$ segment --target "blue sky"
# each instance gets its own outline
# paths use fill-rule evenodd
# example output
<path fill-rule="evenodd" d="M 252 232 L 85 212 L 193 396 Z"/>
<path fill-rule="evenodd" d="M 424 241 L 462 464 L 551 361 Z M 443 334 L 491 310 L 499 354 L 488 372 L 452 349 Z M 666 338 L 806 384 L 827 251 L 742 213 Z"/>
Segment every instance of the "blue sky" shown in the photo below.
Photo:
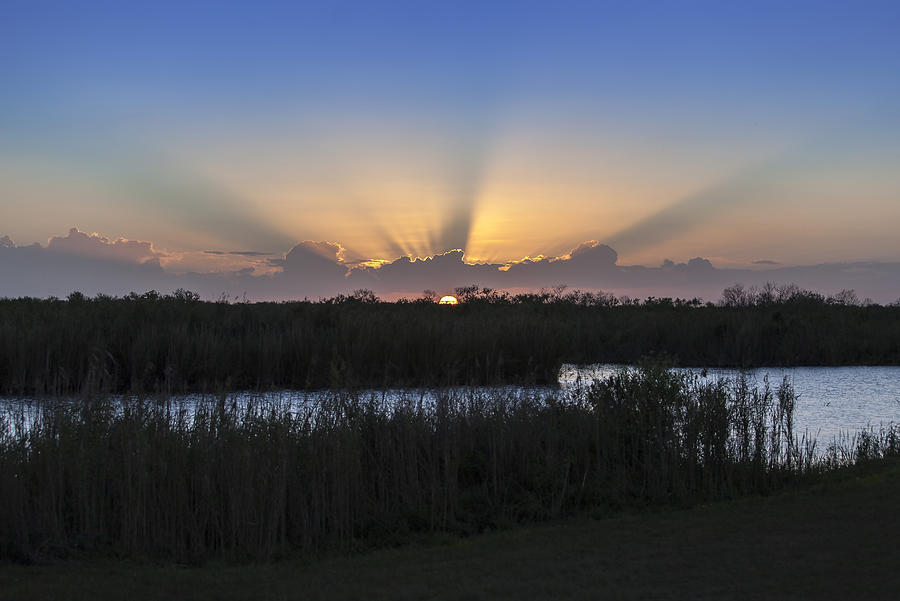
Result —
<path fill-rule="evenodd" d="M 614 245 L 623 263 L 657 265 L 667 257 L 681 262 L 699 254 L 720 265 L 900 259 L 893 225 L 900 222 L 900 110 L 900 4 L 893 2 L 251 2 L 54 2 L 2 0 L 0 9 L 0 231 L 19 243 L 43 242 L 74 227 L 111 237 L 146 240 L 176 258 L 212 249 L 284 253 L 303 239 L 341 243 L 352 260 L 392 260 L 401 255 L 428 256 L 460 246 L 471 261 L 511 261 L 527 256 L 563 254 L 587 239 Z"/>

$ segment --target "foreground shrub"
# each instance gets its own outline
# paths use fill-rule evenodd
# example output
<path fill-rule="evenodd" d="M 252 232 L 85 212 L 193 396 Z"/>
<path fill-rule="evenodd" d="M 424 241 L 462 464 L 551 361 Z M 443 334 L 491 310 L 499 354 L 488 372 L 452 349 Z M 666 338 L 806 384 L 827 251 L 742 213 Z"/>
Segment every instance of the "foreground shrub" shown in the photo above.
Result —
<path fill-rule="evenodd" d="M 793 392 L 788 384 L 751 390 L 745 379 L 712 383 L 652 366 L 618 373 L 570 397 L 538 395 L 526 390 L 445 389 L 432 397 L 408 395 L 404 398 L 334 392 L 298 404 L 267 397 L 170 400 L 101 398 L 8 404 L 0 434 L 0 557 L 26 561 L 82 553 L 165 558 L 194 563 L 215 557 L 243 560 L 408 542 L 420 533 L 447 532 L 466 534 L 516 523 L 550 519 L 581 511 L 656 504 L 684 504 L 772 490 L 796 478 L 833 466 L 793 435 Z M 894 432 L 860 442 L 859 457 L 867 459 L 899 452 Z M 849 451 L 842 464 L 856 461 Z"/>

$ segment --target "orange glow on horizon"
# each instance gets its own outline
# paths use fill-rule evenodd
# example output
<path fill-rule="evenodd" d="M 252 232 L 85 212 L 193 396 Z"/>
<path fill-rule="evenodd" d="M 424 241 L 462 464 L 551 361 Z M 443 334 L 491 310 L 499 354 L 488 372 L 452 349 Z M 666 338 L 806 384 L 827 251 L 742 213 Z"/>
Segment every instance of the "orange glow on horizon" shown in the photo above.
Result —
<path fill-rule="evenodd" d="M 458 300 L 453 295 L 448 295 L 443 297 L 439 300 L 439 304 L 444 305 L 458 305 Z"/>

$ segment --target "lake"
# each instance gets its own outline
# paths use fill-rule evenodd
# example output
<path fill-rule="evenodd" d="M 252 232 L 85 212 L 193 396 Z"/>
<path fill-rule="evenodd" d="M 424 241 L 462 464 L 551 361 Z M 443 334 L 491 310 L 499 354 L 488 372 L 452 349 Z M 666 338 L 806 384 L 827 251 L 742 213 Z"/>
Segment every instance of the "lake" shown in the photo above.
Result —
<path fill-rule="evenodd" d="M 834 440 L 850 436 L 859 431 L 900 422 L 900 366 L 849 366 L 845 367 L 770 367 L 745 371 L 751 383 L 762 387 L 766 378 L 774 391 L 785 377 L 793 386 L 798 397 L 795 410 L 795 432 L 817 439 L 820 451 Z M 581 393 L 594 379 L 603 379 L 626 366 L 601 364 L 596 365 L 564 365 L 560 372 L 559 387 L 458 387 L 446 389 L 387 389 L 358 391 L 354 393 L 368 401 L 377 403 L 388 409 L 400 403 L 427 406 L 433 405 L 440 396 L 497 398 L 497 394 L 509 399 L 556 396 L 577 403 Z M 228 395 L 228 399 L 240 405 L 253 402 L 274 403 L 299 407 L 307 406 L 341 394 L 330 391 L 278 391 L 274 392 L 236 392 Z M 2 398 L 0 402 L 0 415 L 18 412 L 29 423 L 38 402 L 28 399 Z M 674 370 L 702 374 L 700 379 L 733 381 L 741 372 L 735 369 L 708 369 L 692 368 Z M 171 398 L 176 403 L 191 406 L 216 398 L 208 395 L 185 395 Z"/>
<path fill-rule="evenodd" d="M 772 389 L 777 389 L 784 377 L 788 379 L 798 396 L 795 412 L 795 432 L 806 432 L 824 446 L 837 437 L 873 427 L 900 422 L 900 366 L 845 366 L 841 367 L 770 367 L 745 371 L 751 382 L 761 387 L 766 377 Z M 622 367 L 618 365 L 594 365 L 584 366 L 564 365 L 560 375 L 560 385 L 564 388 L 576 388 L 583 383 L 609 376 Z M 733 380 L 741 373 L 739 369 L 707 369 L 705 379 L 710 380 L 721 378 Z M 675 371 L 701 373 L 701 368 L 675 369 Z"/>

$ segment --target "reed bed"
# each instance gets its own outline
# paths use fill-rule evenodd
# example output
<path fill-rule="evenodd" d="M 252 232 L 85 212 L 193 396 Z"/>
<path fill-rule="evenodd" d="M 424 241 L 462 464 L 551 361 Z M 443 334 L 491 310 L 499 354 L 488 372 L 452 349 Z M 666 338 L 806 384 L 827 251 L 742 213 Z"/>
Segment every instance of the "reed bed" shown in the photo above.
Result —
<path fill-rule="evenodd" d="M 750 388 L 745 379 L 707 384 L 692 376 L 652 366 L 620 372 L 573 395 L 542 397 L 520 390 L 444 390 L 430 404 L 414 399 L 387 403 L 378 396 L 336 391 L 304 405 L 260 399 L 239 403 L 227 397 L 180 403 L 164 398 L 127 399 L 107 397 L 42 401 L 32 406 L 7 409 L 0 433 L 0 558 L 27 561 L 84 554 L 163 559 L 196 564 L 209 559 L 266 560 L 289 554 L 314 555 L 408 542 L 423 534 L 442 532 L 464 534 L 591 511 L 664 504 L 686 504 L 768 491 L 838 464 L 835 453 L 829 461 L 793 432 L 794 392 L 786 381 L 777 387 Z M 899 452 L 898 431 L 891 429 L 841 457 L 840 465 Z"/>

